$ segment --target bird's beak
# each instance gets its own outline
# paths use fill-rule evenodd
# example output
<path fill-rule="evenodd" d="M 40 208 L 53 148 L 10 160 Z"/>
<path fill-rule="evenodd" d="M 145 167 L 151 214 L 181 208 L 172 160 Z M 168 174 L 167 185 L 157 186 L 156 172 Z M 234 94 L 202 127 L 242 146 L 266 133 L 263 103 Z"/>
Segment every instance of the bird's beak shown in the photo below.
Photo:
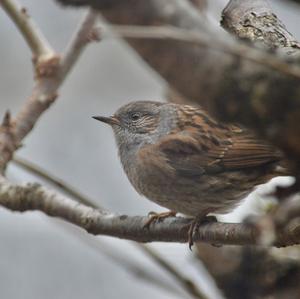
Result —
<path fill-rule="evenodd" d="M 120 122 L 116 117 L 112 116 L 108 117 L 100 116 L 94 116 L 91 118 L 93 118 L 99 121 L 106 123 L 110 125 L 120 125 Z"/>

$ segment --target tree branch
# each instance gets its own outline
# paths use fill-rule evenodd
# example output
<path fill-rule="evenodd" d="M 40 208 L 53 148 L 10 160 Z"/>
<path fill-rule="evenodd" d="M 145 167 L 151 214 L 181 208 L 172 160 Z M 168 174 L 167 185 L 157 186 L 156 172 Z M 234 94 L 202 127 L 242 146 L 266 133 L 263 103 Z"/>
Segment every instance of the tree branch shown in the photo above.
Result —
<path fill-rule="evenodd" d="M 90 10 L 82 20 L 70 41 L 69 45 L 67 46 L 65 51 L 62 57 L 60 76 L 63 80 L 77 60 L 87 44 L 92 41 L 100 41 L 100 32 L 94 29 L 94 25 L 95 25 L 99 16 L 98 12 L 94 10 Z"/>
<path fill-rule="evenodd" d="M 44 111 L 48 109 L 50 105 L 54 102 L 57 96 L 57 90 L 63 82 L 67 74 L 83 49 L 91 39 L 89 37 L 97 18 L 96 19 L 97 13 L 90 9 L 89 12 L 84 16 L 83 21 L 79 29 L 76 31 L 68 49 L 61 62 L 58 54 L 55 55 L 37 64 L 36 69 L 36 82 L 31 95 L 26 101 L 19 112 L 13 120 L 9 116 L 9 121 L 6 121 L 6 130 L 0 128 L 0 154 L 1 158 L 0 165 L 0 173 L 4 173 L 7 164 L 11 159 L 14 152 L 20 145 L 23 138 L 30 132 L 37 121 Z M 6 140 L 10 140 L 10 145 L 3 147 L 1 145 L 4 139 Z"/>
<path fill-rule="evenodd" d="M 14 157 L 13 161 L 12 162 L 18 166 L 33 174 L 38 176 L 54 185 L 56 187 L 62 190 L 70 196 L 74 198 L 79 202 L 83 204 L 99 210 L 103 209 L 99 204 L 95 204 L 92 200 L 89 199 L 80 192 L 70 185 L 58 178 L 50 174 L 46 171 L 33 163 L 17 157 Z"/>
<path fill-rule="evenodd" d="M 141 242 L 152 242 L 156 241 L 169 242 L 177 242 L 184 243 L 188 241 L 188 230 L 191 219 L 179 217 L 169 218 L 162 222 L 153 224 L 146 230 L 144 226 L 149 217 L 119 215 L 113 214 L 107 211 L 99 210 L 86 206 L 37 184 L 27 184 L 23 186 L 10 184 L 5 178 L 0 177 L 0 205 L 14 211 L 20 211 L 39 210 L 50 216 L 57 217 L 74 224 L 84 229 L 91 234 L 100 235 L 105 235 Z M 202 241 L 214 244 L 249 245 L 254 245 L 259 243 L 259 234 L 256 228 L 245 224 L 217 223 L 211 223 L 201 226 L 199 231 L 194 237 L 194 241 Z M 278 247 L 292 245 L 300 243 L 300 225 L 299 221 L 294 221 L 277 233 L 274 245 Z"/>
<path fill-rule="evenodd" d="M 246 1 L 238 0 L 231 0 L 223 11 L 221 24 L 225 29 L 241 38 L 246 38 L 252 41 L 260 41 L 265 44 L 268 48 L 273 49 L 282 48 L 286 54 L 291 55 L 295 54 L 300 55 L 300 44 L 287 30 L 285 26 L 279 18 L 274 14 L 272 9 L 270 6 L 269 1 L 265 0 Z"/>
<path fill-rule="evenodd" d="M 173 26 L 142 26 L 110 25 L 110 29 L 122 38 L 133 39 L 157 40 L 181 42 L 186 44 L 190 44 L 202 47 L 225 54 L 227 54 L 256 63 L 287 75 L 300 79 L 300 67 L 294 67 L 284 61 L 278 59 L 277 57 L 253 48 L 249 52 L 249 48 L 243 44 L 240 44 L 239 47 L 228 47 L 215 43 L 213 43 L 200 33 L 178 28 Z M 103 37 L 111 37 L 112 33 L 101 30 Z M 100 33 L 100 28 L 96 28 Z"/>
<path fill-rule="evenodd" d="M 30 17 L 26 9 L 20 5 L 17 1 L 13 0 L 1 0 L 0 3 L 3 8 L 18 28 L 29 46 L 30 47 L 34 57 L 34 60 L 45 60 L 51 58 L 55 55 L 55 51 L 51 47 L 48 42 L 41 32 L 38 27 Z"/>

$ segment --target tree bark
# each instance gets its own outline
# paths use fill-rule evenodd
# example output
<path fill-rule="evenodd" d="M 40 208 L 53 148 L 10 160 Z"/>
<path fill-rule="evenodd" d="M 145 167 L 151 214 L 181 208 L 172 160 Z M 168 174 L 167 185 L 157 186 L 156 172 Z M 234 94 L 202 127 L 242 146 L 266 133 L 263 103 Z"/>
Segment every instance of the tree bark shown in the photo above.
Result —
<path fill-rule="evenodd" d="M 231 0 L 224 9 L 222 15 L 221 25 L 229 32 L 241 38 L 246 38 L 253 42 L 262 42 L 268 49 L 282 49 L 285 54 L 290 55 L 299 55 L 300 44 L 288 31 L 285 26 L 281 21 L 274 13 L 268 1 L 264 0 L 245 1 L 241 0 Z"/>

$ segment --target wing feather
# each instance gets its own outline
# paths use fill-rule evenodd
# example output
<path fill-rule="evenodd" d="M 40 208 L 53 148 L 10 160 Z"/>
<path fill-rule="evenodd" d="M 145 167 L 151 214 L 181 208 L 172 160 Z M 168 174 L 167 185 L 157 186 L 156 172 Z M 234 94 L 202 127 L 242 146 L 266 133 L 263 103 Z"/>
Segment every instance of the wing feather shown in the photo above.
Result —
<path fill-rule="evenodd" d="M 243 169 L 248 169 L 258 167 L 263 167 L 268 164 L 281 160 L 281 153 L 273 147 L 265 142 L 259 140 L 253 135 L 247 132 L 240 130 L 232 129 L 229 127 L 222 127 L 212 139 L 210 137 L 194 130 L 187 130 L 168 135 L 160 140 L 156 145 L 161 152 L 165 155 L 170 166 L 183 176 L 192 177 L 197 177 L 205 173 L 218 173 L 224 171 L 233 171 Z"/>

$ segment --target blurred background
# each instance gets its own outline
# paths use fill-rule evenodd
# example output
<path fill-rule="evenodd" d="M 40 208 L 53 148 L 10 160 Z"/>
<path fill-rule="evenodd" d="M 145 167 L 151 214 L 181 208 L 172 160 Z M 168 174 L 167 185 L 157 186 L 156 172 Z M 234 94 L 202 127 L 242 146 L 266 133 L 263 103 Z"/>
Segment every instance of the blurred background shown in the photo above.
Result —
<path fill-rule="evenodd" d="M 122 170 L 118 158 L 111 129 L 90 118 L 96 114 L 111 114 L 120 106 L 132 100 L 164 100 L 165 83 L 124 43 L 110 38 L 100 42 L 89 45 L 60 90 L 58 100 L 43 116 L 29 136 L 25 139 L 23 148 L 17 152 L 17 155 L 35 163 L 78 189 L 99 204 L 110 210 L 131 215 L 145 215 L 150 211 L 162 211 L 160 207 L 142 198 L 133 190 Z M 0 208 L 0 278 L 1 298 L 75 298 L 139 298 L 189 298 L 164 271 L 154 264 L 132 243 L 107 237 L 90 237 L 83 231 L 61 221 L 50 218 L 38 212 L 14 213 Z M 8 108 L 14 115 L 31 92 L 33 84 L 33 76 L 30 51 L 11 20 L 0 10 L 0 111 L 2 116 Z M 26 7 L 54 48 L 59 51 L 63 50 L 85 10 L 63 9 L 52 1 L 22 0 L 22 5 Z M 222 298 L 215 289 L 213 283 L 185 244 L 162 244 L 151 244 L 160 254 L 203 288 L 213 298 Z M 106 249 L 111 253 L 116 253 L 120 258 L 129 259 L 153 273 L 162 281 L 174 287 L 175 293 L 141 279 L 141 275 L 124 268 L 119 261 L 110 258 L 102 252 Z M 295 37 L 300 39 L 299 12 L 295 6 L 286 5 L 286 1 L 271 1 L 275 11 Z M 42 181 L 10 163 L 7 175 L 15 182 Z M 245 205 L 223 219 L 230 221 L 239 221 L 250 209 L 255 201 L 254 210 L 260 203 L 257 192 Z M 207 18 L 212 19 L 217 27 L 221 13 L 227 1 L 216 0 L 208 1 Z"/>

